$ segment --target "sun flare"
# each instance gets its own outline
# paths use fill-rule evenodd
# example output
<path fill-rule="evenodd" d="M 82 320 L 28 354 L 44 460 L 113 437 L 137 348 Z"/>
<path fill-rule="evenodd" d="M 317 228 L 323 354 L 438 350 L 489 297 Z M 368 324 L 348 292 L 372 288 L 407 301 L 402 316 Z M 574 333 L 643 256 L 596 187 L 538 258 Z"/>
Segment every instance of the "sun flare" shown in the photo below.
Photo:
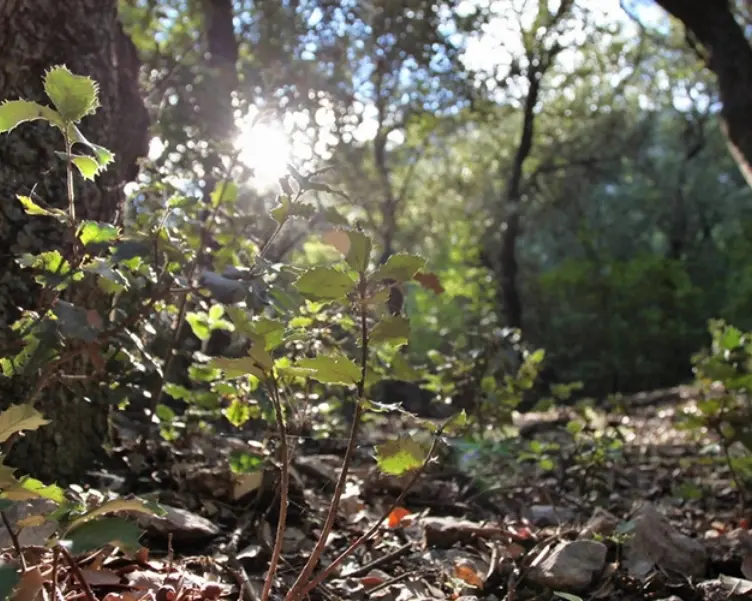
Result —
<path fill-rule="evenodd" d="M 272 185 L 286 173 L 287 165 L 291 158 L 292 150 L 288 135 L 281 125 L 273 123 L 258 123 L 254 126 L 246 125 L 242 127 L 237 140 L 238 148 L 240 152 L 239 161 L 254 171 L 254 180 L 259 187 L 267 187 Z"/>

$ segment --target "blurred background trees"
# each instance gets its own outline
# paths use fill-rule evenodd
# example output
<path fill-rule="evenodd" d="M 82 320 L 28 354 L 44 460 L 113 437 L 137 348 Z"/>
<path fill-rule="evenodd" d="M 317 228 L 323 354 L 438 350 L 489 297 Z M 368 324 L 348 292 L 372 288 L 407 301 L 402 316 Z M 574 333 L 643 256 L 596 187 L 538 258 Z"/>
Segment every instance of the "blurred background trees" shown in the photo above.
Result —
<path fill-rule="evenodd" d="M 297 185 L 286 164 L 300 176 L 325 168 L 315 200 L 321 210 L 340 211 L 375 235 L 385 258 L 397 251 L 425 254 L 446 290 L 440 298 L 418 287 L 409 289 L 404 304 L 414 323 L 409 356 L 429 359 L 437 372 L 461 356 L 470 372 L 510 327 L 522 330 L 522 344 L 546 350 L 546 366 L 557 381 L 582 381 L 586 393 L 599 396 L 675 385 L 691 378 L 690 356 L 707 342 L 707 320 L 719 316 L 747 329 L 752 327 L 752 196 L 741 169 L 752 157 L 747 126 L 752 91 L 747 3 L 632 0 L 621 6 L 598 0 L 411 0 L 406 2 L 303 0 L 122 0 L 119 13 L 145 64 L 142 80 L 152 120 L 152 142 L 137 185 L 129 185 L 128 219 L 163 205 L 175 190 L 203 199 L 221 175 L 228 146 L 239 148 L 247 172 L 236 216 L 224 216 L 213 246 L 213 261 L 233 263 L 222 251 L 228 239 L 252 242 L 275 228 L 263 212 L 280 188 Z M 274 243 L 271 260 L 293 256 L 313 262 L 327 252 L 317 240 L 315 222 L 286 230 Z"/>

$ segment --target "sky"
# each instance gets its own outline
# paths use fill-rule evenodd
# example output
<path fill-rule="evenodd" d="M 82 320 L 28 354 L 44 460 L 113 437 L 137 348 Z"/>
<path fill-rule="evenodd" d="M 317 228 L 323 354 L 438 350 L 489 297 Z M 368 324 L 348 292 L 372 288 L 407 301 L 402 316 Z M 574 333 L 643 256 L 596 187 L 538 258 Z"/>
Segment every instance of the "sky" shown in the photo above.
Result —
<path fill-rule="evenodd" d="M 247 124 L 253 115 L 246 116 L 237 142 L 242 150 L 241 161 L 256 168 L 261 175 L 256 178 L 255 186 L 262 189 L 272 186 L 284 171 L 286 161 L 305 162 L 315 156 L 326 157 L 328 150 L 337 140 L 330 131 L 333 124 L 333 113 L 323 105 L 311 119 L 307 114 L 288 114 L 282 123 L 267 123 L 252 129 Z M 477 35 L 468 40 L 462 61 L 471 69 L 485 71 L 500 69 L 505 72 L 512 57 L 523 56 L 519 26 L 529 27 L 534 20 L 538 0 L 490 0 L 497 16 Z M 637 38 L 639 30 L 620 5 L 619 0 L 576 0 L 576 10 L 586 10 L 597 23 L 619 23 Z M 624 0 L 626 9 L 650 29 L 664 29 L 668 23 L 666 13 L 651 0 Z M 576 68 L 578 61 L 578 44 L 583 41 L 584 32 L 571 27 L 560 39 L 568 48 L 558 56 L 559 66 L 565 70 Z M 372 140 L 377 130 L 375 106 L 364 103 L 362 107 L 363 121 L 352 134 L 357 141 Z M 158 158 L 165 149 L 162 141 L 155 137 L 151 142 L 149 155 L 152 160 Z M 479 3 L 486 4 L 489 0 L 463 0 L 457 10 L 461 13 L 470 11 Z M 391 142 L 398 145 L 404 139 L 400 131 L 392 133 Z M 558 0 L 549 0 L 549 10 L 555 10 L 559 4 Z"/>

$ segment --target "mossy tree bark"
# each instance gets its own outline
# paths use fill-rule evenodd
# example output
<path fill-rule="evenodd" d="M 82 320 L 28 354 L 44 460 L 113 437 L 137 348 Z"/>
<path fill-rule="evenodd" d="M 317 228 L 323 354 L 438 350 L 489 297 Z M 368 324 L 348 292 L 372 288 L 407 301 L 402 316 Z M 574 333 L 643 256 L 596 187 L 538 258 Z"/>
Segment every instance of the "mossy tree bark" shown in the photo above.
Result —
<path fill-rule="evenodd" d="M 137 175 L 136 159 L 147 152 L 148 115 L 138 89 L 139 60 L 135 48 L 124 33 L 117 17 L 117 0 L 0 0 L 0 100 L 22 98 L 48 104 L 41 81 L 48 68 L 64 63 L 73 73 L 90 76 L 98 83 L 101 106 L 95 115 L 84 119 L 81 128 L 86 138 L 115 152 L 117 161 L 93 182 L 76 181 L 76 218 L 118 222 L 123 207 L 122 184 Z M 14 259 L 23 253 L 36 253 L 60 246 L 64 232 L 52 218 L 26 216 L 15 198 L 16 194 L 31 194 L 56 208 L 67 209 L 65 164 L 54 152 L 64 149 L 59 131 L 41 122 L 27 123 L 0 137 L 0 350 L 8 345 L 9 327 L 24 309 L 34 309 L 41 293 L 33 280 L 17 266 Z M 102 444 L 107 432 L 108 404 L 98 384 L 107 374 L 73 387 L 58 381 L 44 389 L 36 401 L 36 406 L 52 423 L 16 442 L 6 463 L 38 478 L 65 483 L 76 481 L 102 456 Z M 25 401 L 37 381 L 0 376 L 0 407 Z M 94 289 L 86 297 L 86 304 L 95 308 L 102 298 Z M 78 365 L 76 371 L 85 373 L 86 365 Z"/>

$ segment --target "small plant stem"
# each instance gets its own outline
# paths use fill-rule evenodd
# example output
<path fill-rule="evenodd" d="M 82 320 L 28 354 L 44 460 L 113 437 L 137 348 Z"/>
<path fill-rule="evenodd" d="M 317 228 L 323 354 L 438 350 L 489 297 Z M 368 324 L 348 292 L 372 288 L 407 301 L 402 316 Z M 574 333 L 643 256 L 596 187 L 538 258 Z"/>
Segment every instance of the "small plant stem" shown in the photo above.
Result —
<path fill-rule="evenodd" d="M 67 130 L 64 135 L 66 154 L 66 168 L 68 207 L 70 222 L 75 224 L 76 220 L 74 183 L 73 174 L 72 149 L 72 144 Z"/>
<path fill-rule="evenodd" d="M 89 585 L 75 561 L 67 549 L 63 546 L 57 545 L 61 553 L 70 567 L 73 573 L 83 590 L 87 601 L 97 601 Z"/>
<path fill-rule="evenodd" d="M 273 584 L 276 571 L 279 564 L 283 546 L 286 523 L 289 494 L 289 462 L 290 458 L 287 441 L 287 430 L 280 397 L 278 383 L 272 378 L 267 384 L 274 409 L 280 441 L 281 460 L 280 469 L 280 501 L 278 521 L 276 532 L 276 536 L 267 574 L 261 596 L 260 601 L 268 601 Z"/>
<path fill-rule="evenodd" d="M 360 313 L 361 333 L 361 377 L 357 386 L 357 402 L 343 462 L 338 480 L 336 484 L 329 510 L 322 530 L 308 560 L 285 597 L 283 601 L 300 601 L 305 594 L 307 583 L 318 563 L 322 554 L 329 535 L 332 531 L 338 510 L 341 497 L 344 490 L 349 469 L 354 455 L 363 409 L 362 401 L 365 395 L 365 385 L 367 373 L 368 345 L 367 305 L 367 281 L 364 273 L 361 273 L 358 288 L 358 301 Z"/>
<path fill-rule="evenodd" d="M 173 363 L 181 332 L 185 324 L 188 307 L 188 299 L 189 295 L 187 292 L 182 294 L 179 306 L 177 321 L 164 356 L 162 373 L 158 381 L 158 386 L 152 395 L 148 409 L 150 418 L 153 417 L 164 396 L 164 385 Z M 207 220 L 202 225 L 200 238 L 201 244 L 187 270 L 188 289 L 190 289 L 206 247 L 204 243 L 206 236 L 210 233 L 222 202 L 231 176 L 237 164 L 240 154 L 239 150 L 233 154 L 221 183 L 221 193 Z M 141 439 L 141 450 L 145 451 L 151 436 L 149 432 Z M 152 419 L 149 423 L 151 432 L 154 425 Z"/>
<path fill-rule="evenodd" d="M 434 454 L 444 426 L 442 426 L 433 438 L 432 444 L 421 466 L 414 472 L 398 497 L 382 515 L 380 519 L 364 534 L 355 541 L 337 557 L 323 570 L 302 588 L 299 599 L 308 594 L 318 586 L 337 569 L 337 567 L 361 545 L 371 538 L 378 530 L 391 513 L 400 505 L 407 494 L 417 481 L 420 476 L 424 473 Z"/>
<path fill-rule="evenodd" d="M 25 572 L 27 570 L 27 566 L 17 534 L 12 527 L 4 511 L 0 511 L 0 516 L 12 542 L 13 547 L 17 554 L 22 567 Z"/>

